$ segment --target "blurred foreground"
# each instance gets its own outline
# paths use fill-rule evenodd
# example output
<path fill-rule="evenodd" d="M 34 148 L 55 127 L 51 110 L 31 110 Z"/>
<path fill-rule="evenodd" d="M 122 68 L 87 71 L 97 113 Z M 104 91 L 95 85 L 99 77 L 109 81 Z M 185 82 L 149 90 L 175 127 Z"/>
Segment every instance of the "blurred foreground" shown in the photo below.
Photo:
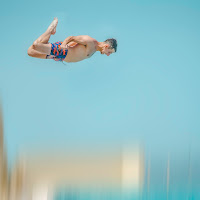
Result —
<path fill-rule="evenodd" d="M 0 123 L 0 200 L 90 200 L 94 200 L 149 199 L 200 199 L 200 175 L 199 160 L 191 162 L 191 152 L 189 151 L 185 159 L 172 160 L 170 154 L 162 160 L 153 158 L 144 150 L 145 148 L 138 144 L 125 146 L 123 148 L 115 150 L 97 150 L 69 152 L 57 151 L 53 151 L 34 153 L 19 157 L 18 161 L 12 166 L 7 167 L 7 157 L 4 142 L 2 113 Z"/>

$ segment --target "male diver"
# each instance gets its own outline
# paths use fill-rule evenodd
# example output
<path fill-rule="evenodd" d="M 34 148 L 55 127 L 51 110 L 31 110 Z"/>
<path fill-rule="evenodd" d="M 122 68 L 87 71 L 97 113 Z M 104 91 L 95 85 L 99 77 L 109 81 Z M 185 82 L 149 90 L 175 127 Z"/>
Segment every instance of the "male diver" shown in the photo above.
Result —
<path fill-rule="evenodd" d="M 117 52 L 117 41 L 114 39 L 107 39 L 107 40 L 103 42 L 99 42 L 93 38 L 87 35 L 74 36 L 70 36 L 66 38 L 63 42 L 49 43 L 49 41 L 50 37 L 56 33 L 56 28 L 58 23 L 58 19 L 56 18 L 55 17 L 53 21 L 48 28 L 45 33 L 44 33 L 36 40 L 33 43 L 29 48 L 27 52 L 29 56 L 37 58 L 46 59 L 52 59 L 56 61 L 74 62 L 78 62 L 82 60 L 86 59 L 90 57 L 97 51 L 108 56 L 113 53 Z"/>

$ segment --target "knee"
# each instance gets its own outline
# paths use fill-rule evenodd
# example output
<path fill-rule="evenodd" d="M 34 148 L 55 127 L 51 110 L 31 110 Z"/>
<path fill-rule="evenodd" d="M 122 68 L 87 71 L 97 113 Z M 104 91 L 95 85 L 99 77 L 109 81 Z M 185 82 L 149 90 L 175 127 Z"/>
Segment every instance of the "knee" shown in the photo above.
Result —
<path fill-rule="evenodd" d="M 34 57 L 34 51 L 32 47 L 33 46 L 29 47 L 28 51 L 27 52 L 28 55 L 32 57 Z"/>
<path fill-rule="evenodd" d="M 34 41 L 32 45 L 33 48 L 37 48 L 39 46 L 39 42 L 38 41 Z"/>

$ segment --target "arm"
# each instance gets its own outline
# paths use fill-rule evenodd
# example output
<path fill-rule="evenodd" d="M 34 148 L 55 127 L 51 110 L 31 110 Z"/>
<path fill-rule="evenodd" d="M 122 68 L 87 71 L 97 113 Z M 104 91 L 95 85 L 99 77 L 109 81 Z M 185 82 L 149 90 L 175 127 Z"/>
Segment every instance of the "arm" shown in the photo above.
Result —
<path fill-rule="evenodd" d="M 92 41 L 92 38 L 88 36 L 70 36 L 66 38 L 63 42 L 61 46 L 61 48 L 67 48 L 67 44 L 73 41 L 74 42 L 85 45 L 89 44 L 87 43 Z"/>

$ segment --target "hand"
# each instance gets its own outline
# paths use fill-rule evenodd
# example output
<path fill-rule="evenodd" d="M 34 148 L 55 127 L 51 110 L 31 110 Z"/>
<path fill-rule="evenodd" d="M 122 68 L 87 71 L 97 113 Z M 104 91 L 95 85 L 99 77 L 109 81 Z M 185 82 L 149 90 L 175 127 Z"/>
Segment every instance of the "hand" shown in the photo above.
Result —
<path fill-rule="evenodd" d="M 60 48 L 61 46 L 61 49 L 66 50 L 70 47 L 66 44 L 66 45 L 61 44 Z"/>

